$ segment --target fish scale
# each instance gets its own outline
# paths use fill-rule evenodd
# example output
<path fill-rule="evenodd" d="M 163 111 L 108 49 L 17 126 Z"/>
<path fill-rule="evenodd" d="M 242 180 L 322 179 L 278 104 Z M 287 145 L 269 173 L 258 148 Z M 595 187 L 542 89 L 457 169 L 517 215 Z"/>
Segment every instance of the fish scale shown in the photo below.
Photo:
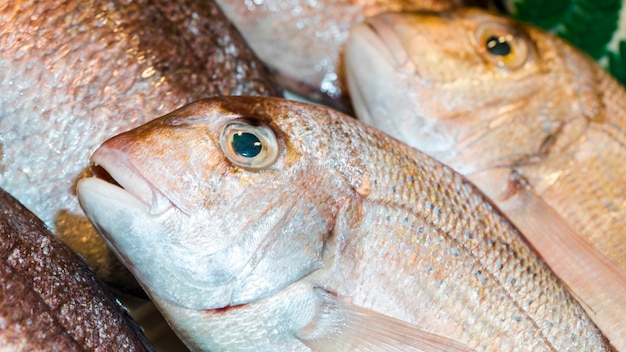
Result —
<path fill-rule="evenodd" d="M 552 172 L 559 172 L 560 177 L 556 183 L 548 185 L 538 193 L 547 199 L 555 210 L 566 218 L 592 243 L 604 253 L 608 253 L 621 270 L 626 273 L 626 244 L 620 235 L 626 232 L 626 224 L 621 216 L 620 204 L 626 200 L 626 189 L 613 186 L 620 180 L 612 175 L 623 175 L 626 169 L 622 163 L 616 163 L 610 170 L 603 171 L 607 165 L 612 165 L 614 160 L 620 160 L 624 158 L 623 146 L 617 141 L 606 138 L 607 134 L 602 131 L 589 130 L 586 134 L 587 141 L 581 140 L 570 153 L 572 159 L 577 159 L 585 165 L 585 170 L 580 170 L 580 162 L 572 163 L 568 159 L 563 162 L 556 160 L 548 167 L 520 167 L 521 175 L 529 175 L 529 182 L 541 185 L 541 180 L 537 180 L 534 176 L 541 169 L 540 174 L 548 174 Z M 577 203 L 579 199 L 589 200 L 575 207 L 570 205 Z M 598 215 L 601 208 L 602 216 Z"/>
<path fill-rule="evenodd" d="M 147 342 L 140 329 L 128 316 L 113 293 L 93 275 L 82 260 L 57 238 L 45 228 L 44 224 L 9 194 L 0 189 L 0 348 L 4 351 L 94 351 L 100 349 L 110 351 L 155 351 Z"/>
<path fill-rule="evenodd" d="M 426 333 L 436 334 L 435 345 L 453 350 L 606 351 L 611 347 L 577 302 L 509 222 L 471 184 L 448 167 L 370 127 L 328 108 L 279 99 L 246 97 L 225 97 L 199 101 L 105 142 L 91 157 L 124 188 L 93 177 L 80 181 L 77 192 L 84 211 L 144 287 L 182 339 L 194 350 L 283 350 L 287 351 L 378 350 L 413 350 Z M 253 128 L 270 128 L 276 136 L 279 155 L 272 163 L 256 171 L 237 167 L 219 141 L 229 122 L 251 120 Z M 155 196 L 171 200 L 170 207 L 157 216 L 149 213 Z M 189 168 L 198 172 L 197 178 L 182 178 Z M 232 274 L 227 281 L 215 276 L 225 270 Z M 217 187 L 202 188 L 207 183 Z"/>
<path fill-rule="evenodd" d="M 475 197 L 467 184 L 448 170 L 443 170 L 438 176 L 436 165 L 424 161 L 422 168 L 431 172 L 419 174 L 414 165 L 407 165 L 393 155 L 381 155 L 373 160 L 390 160 L 390 165 L 397 165 L 396 170 L 403 170 L 407 174 L 395 173 L 375 174 L 370 176 L 377 184 L 393 184 L 397 191 L 378 194 L 374 192 L 366 197 L 364 214 L 373 214 L 374 219 L 363 219 L 363 223 L 374 223 L 378 225 L 375 231 L 359 231 L 372 234 L 367 237 L 369 249 L 355 250 L 363 255 L 362 262 L 372 267 L 385 269 L 385 273 L 400 272 L 417 268 L 414 275 L 420 273 L 419 269 L 425 267 L 440 267 L 439 279 L 427 278 L 416 279 L 415 285 L 435 283 L 441 285 L 454 286 L 458 289 L 465 288 L 482 297 L 493 297 L 494 301 L 482 304 L 497 306 L 496 301 L 502 302 L 499 297 L 504 296 L 510 305 L 499 314 L 510 328 L 519 327 L 519 331 L 531 330 L 529 341 L 541 340 L 543 334 L 550 336 L 549 328 L 544 332 L 533 320 L 532 310 L 549 303 L 541 290 L 526 290 L 519 283 L 531 283 L 539 275 L 543 276 L 539 281 L 553 279 L 541 263 L 524 264 L 520 259 L 531 255 L 522 239 L 511 237 L 505 238 L 498 235 L 507 232 L 507 225 L 497 219 L 481 218 L 461 224 L 457 213 L 489 214 L 494 210 L 481 200 L 476 199 L 472 202 L 467 199 Z M 422 304 L 443 307 L 441 314 L 468 313 L 461 308 L 479 303 L 477 299 L 458 302 L 442 301 L 437 298 L 450 296 L 432 288 L 411 289 L 411 286 L 398 285 L 396 295 L 400 296 L 407 291 L 421 293 L 425 291 L 430 293 L 415 299 Z M 404 246 L 411 248 L 411 243 L 421 243 L 425 252 L 434 251 L 416 263 L 412 261 L 392 261 L 387 258 L 402 258 L 402 246 L 384 236 L 390 233 L 400 233 L 393 238 L 402 241 Z M 468 273 L 478 270 L 485 274 L 488 283 L 482 283 L 474 274 L 456 278 L 463 281 L 448 280 L 450 273 L 441 266 L 449 257 L 466 264 Z M 468 324 L 464 329 L 473 331 L 473 338 L 483 341 L 490 338 L 481 334 L 491 323 L 482 321 L 483 324 Z M 385 290 L 390 290 L 394 287 L 385 287 L 385 282 L 372 279 L 385 274 L 375 272 L 368 274 L 364 269 L 364 281 L 374 281 Z M 567 300 L 567 293 L 556 284 L 550 288 L 561 296 L 564 304 L 574 306 L 573 302 Z M 544 319 L 568 329 L 576 328 L 576 321 L 558 322 L 556 317 Z M 530 346 L 534 350 L 561 350 L 575 346 L 566 344 L 554 347 Z M 531 308 L 516 298 L 518 292 L 520 296 L 536 293 L 529 298 L 535 303 Z M 424 195 L 416 202 L 407 202 L 407 197 L 397 198 L 398 194 L 420 194 Z M 405 174 L 414 175 L 418 181 L 409 185 L 398 182 Z M 497 259 L 492 263 L 481 261 L 490 250 L 498 253 L 487 259 Z M 424 228 L 422 238 L 410 236 L 417 228 Z M 453 185 L 446 191 L 436 190 L 438 184 Z M 500 348 L 505 350 L 513 348 L 515 344 L 506 345 L 506 341 Z M 373 296 L 379 298 L 383 295 L 378 287 Z M 442 242 L 455 244 L 452 248 L 442 246 Z M 492 234 L 492 238 L 479 237 L 483 233 Z M 470 203 L 479 204 L 476 208 L 468 209 Z M 366 299 L 357 303 L 367 305 L 371 302 Z M 375 253 L 386 253 L 386 257 L 377 257 Z M 372 238 L 373 234 L 381 234 L 382 238 Z M 420 252 L 412 254 L 421 258 Z M 406 312 L 412 308 L 399 309 Z M 408 203 L 417 205 L 409 208 Z M 526 324 L 520 322 L 523 316 Z M 390 189 L 381 187 L 376 189 Z"/>

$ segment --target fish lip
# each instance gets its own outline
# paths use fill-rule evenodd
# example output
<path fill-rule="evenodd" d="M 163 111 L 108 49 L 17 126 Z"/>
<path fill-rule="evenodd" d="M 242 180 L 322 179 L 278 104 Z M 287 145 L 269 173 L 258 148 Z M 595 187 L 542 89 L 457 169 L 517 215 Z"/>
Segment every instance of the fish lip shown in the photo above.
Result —
<path fill-rule="evenodd" d="M 407 74 L 418 74 L 417 68 L 414 62 L 410 58 L 408 53 L 390 23 L 391 20 L 388 15 L 380 15 L 369 18 L 364 22 L 365 26 L 371 33 L 368 38 L 375 42 L 372 44 L 387 50 L 382 50 L 394 65 L 395 69 L 399 72 Z"/>
<path fill-rule="evenodd" d="M 111 179 L 117 183 L 119 188 L 131 195 L 137 199 L 146 206 L 147 212 L 153 215 L 158 215 L 163 213 L 175 206 L 160 190 L 138 171 L 138 170 L 128 159 L 127 155 L 122 151 L 104 146 L 100 146 L 91 157 L 91 161 L 93 165 L 101 167 L 108 175 Z M 114 186 L 108 179 L 98 176 L 96 172 L 96 177 Z"/>

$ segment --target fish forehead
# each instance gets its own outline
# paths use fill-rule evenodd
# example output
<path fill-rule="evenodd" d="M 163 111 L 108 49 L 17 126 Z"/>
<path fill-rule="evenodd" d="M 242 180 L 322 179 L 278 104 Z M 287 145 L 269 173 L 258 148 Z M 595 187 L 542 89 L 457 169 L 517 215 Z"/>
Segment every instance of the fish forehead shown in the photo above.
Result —
<path fill-rule="evenodd" d="M 556 69 L 552 63 L 551 45 L 544 44 L 544 34 L 540 31 L 523 25 L 511 19 L 500 17 L 478 9 L 461 9 L 453 12 L 449 11 L 440 13 L 425 12 L 404 14 L 384 14 L 379 16 L 390 24 L 416 67 L 416 73 L 425 80 L 442 83 L 458 81 L 464 82 L 473 80 L 488 81 L 496 79 L 514 81 L 546 72 L 548 67 Z M 529 57 L 524 67 L 513 70 L 500 69 L 487 63 L 480 55 L 476 35 L 477 29 L 485 24 L 496 25 L 525 41 L 529 47 Z M 454 89 L 454 86 L 446 86 L 447 89 Z"/>
<path fill-rule="evenodd" d="M 332 138 L 334 134 L 341 132 L 345 127 L 342 119 L 334 112 L 324 107 L 292 101 L 280 98 L 264 97 L 217 97 L 196 102 L 170 114 L 166 118 L 168 124 L 175 125 L 189 125 L 204 124 L 211 127 L 212 133 L 216 134 L 221 127 L 228 121 L 239 118 L 252 118 L 251 124 L 257 119 L 272 128 L 286 148 L 292 151 L 295 142 L 301 147 L 306 146 L 307 152 L 305 156 L 314 156 L 316 153 L 334 149 L 323 145 L 329 140 L 323 141 L 322 139 L 327 138 L 340 144 L 349 142 L 349 140 L 338 138 Z"/>
<path fill-rule="evenodd" d="M 235 199 L 244 194 L 250 194 L 257 201 L 271 197 L 270 189 L 274 189 L 273 183 L 281 183 L 286 187 L 296 176 L 309 177 L 307 169 L 319 168 L 330 160 L 345 159 L 339 156 L 342 152 L 333 151 L 325 145 L 330 139 L 341 145 L 345 140 L 330 137 L 335 125 L 340 126 L 328 110 L 279 99 L 262 100 L 251 97 L 239 97 L 235 99 L 220 97 L 196 102 L 137 128 L 110 139 L 103 144 L 101 154 L 113 150 L 119 150 L 133 167 L 161 191 L 175 204 L 183 209 L 218 208 L 236 206 L 224 203 L 220 200 L 221 195 Z M 279 156 L 276 162 L 266 169 L 255 172 L 243 171 L 229 162 L 220 147 L 220 132 L 232 120 L 261 123 L 272 129 L 278 139 Z M 325 174 L 336 174 L 342 179 L 342 170 L 338 169 L 321 170 Z M 256 194 L 248 189 L 258 189 Z"/>

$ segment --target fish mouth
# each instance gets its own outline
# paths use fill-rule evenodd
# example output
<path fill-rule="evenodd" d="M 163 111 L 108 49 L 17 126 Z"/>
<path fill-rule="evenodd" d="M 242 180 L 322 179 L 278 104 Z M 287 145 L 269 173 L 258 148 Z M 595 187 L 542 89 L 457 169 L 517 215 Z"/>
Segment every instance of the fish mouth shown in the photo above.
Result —
<path fill-rule="evenodd" d="M 353 27 L 345 48 L 345 66 L 346 78 L 351 95 L 352 104 L 359 120 L 376 127 L 391 135 L 398 136 L 402 135 L 392 115 L 398 107 L 396 103 L 403 99 L 401 94 L 397 94 L 401 83 L 410 73 L 399 73 L 399 71 L 416 71 L 415 66 L 410 60 L 409 56 L 387 19 L 377 16 Z"/>
<path fill-rule="evenodd" d="M 156 215 L 162 214 L 174 206 L 174 204 L 155 186 L 137 170 L 137 169 L 128 159 L 125 153 L 119 150 L 105 147 L 99 147 L 91 158 L 92 165 L 91 169 L 93 177 L 97 178 L 122 191 L 135 198 L 145 205 L 149 214 Z"/>
<path fill-rule="evenodd" d="M 381 15 L 370 18 L 364 22 L 365 26 L 369 29 L 370 33 L 367 39 L 373 41 L 372 45 L 376 46 L 380 48 L 380 52 L 384 52 L 389 60 L 393 65 L 396 70 L 400 73 L 411 74 L 417 74 L 417 68 L 412 60 L 390 22 L 392 21 L 391 14 Z"/>

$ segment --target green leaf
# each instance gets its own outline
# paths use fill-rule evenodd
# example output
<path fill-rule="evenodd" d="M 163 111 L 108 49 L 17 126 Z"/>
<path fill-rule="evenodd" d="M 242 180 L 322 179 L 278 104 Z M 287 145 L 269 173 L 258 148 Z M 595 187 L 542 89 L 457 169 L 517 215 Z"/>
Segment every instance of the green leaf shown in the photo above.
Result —
<path fill-rule="evenodd" d="M 607 56 L 608 56 L 609 61 L 607 70 L 619 81 L 626 86 L 626 41 L 622 39 L 619 43 L 619 52 L 617 53 L 609 52 Z"/>
<path fill-rule="evenodd" d="M 514 2 L 515 12 L 511 14 L 519 20 L 536 25 L 541 28 L 549 30 L 559 24 L 569 5 L 569 1 L 557 0 L 553 1 L 535 0 L 518 0 Z"/>
<path fill-rule="evenodd" d="M 622 0 L 555 0 L 551 1 L 535 0 L 507 0 L 514 1 L 514 11 L 511 15 L 520 20 L 554 32 L 563 38 L 584 51 L 597 60 L 606 54 L 606 48 L 618 26 L 619 14 L 622 4 Z"/>
<path fill-rule="evenodd" d="M 580 0 L 575 2 L 572 11 L 569 11 L 563 20 L 563 30 L 556 33 L 584 51 L 592 57 L 597 60 L 606 54 L 606 46 L 610 41 L 618 27 L 620 0 L 605 0 L 604 6 L 596 6 L 598 2 L 590 3 L 591 0 Z M 612 1 L 614 1 L 618 7 L 617 12 L 606 4 Z"/>

